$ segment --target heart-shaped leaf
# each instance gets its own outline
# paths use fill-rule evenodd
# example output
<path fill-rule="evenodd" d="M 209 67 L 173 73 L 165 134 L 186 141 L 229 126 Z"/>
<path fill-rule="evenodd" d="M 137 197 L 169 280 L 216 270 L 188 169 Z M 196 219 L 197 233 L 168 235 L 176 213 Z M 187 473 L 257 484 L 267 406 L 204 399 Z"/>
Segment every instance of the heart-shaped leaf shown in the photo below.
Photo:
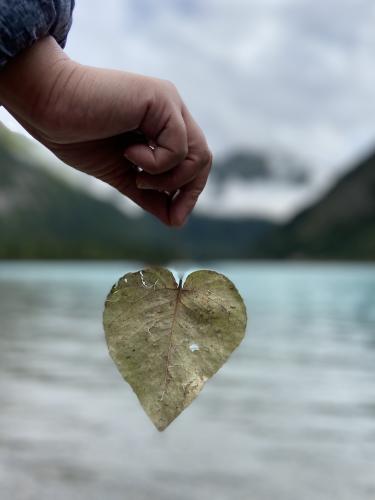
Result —
<path fill-rule="evenodd" d="M 157 428 L 162 431 L 189 405 L 202 389 L 206 381 L 213 376 L 243 339 L 246 326 L 246 309 L 242 299 L 232 282 L 224 276 L 212 271 L 198 271 L 189 275 L 184 284 L 177 284 L 172 273 L 164 268 L 151 268 L 139 272 L 126 274 L 112 289 L 106 301 L 104 315 L 104 327 L 110 354 L 123 377 L 132 387 L 144 409 Z"/>

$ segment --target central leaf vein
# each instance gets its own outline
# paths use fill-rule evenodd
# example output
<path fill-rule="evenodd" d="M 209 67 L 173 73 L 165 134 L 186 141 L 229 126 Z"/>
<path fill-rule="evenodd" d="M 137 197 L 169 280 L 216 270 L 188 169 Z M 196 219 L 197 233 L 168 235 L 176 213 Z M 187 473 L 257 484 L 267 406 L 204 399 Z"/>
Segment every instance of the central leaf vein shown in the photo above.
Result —
<path fill-rule="evenodd" d="M 180 280 L 177 293 L 175 306 L 174 309 L 169 337 L 169 344 L 166 359 L 166 365 L 164 383 L 164 387 L 160 401 L 163 401 L 165 395 L 171 378 L 171 375 L 169 369 L 171 357 L 173 350 L 173 335 L 174 329 L 176 322 L 178 306 L 181 301 L 182 280 Z"/>

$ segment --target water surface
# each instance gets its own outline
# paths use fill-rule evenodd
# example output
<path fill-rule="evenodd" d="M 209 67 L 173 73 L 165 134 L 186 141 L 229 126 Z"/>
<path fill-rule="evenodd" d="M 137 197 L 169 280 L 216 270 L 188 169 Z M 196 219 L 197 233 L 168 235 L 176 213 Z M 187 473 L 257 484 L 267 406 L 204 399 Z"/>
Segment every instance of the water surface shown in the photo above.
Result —
<path fill-rule="evenodd" d="M 101 324 L 104 299 L 112 284 L 125 272 L 138 269 L 134 264 L 18 264 L 2 263 L 0 269 L 0 500 L 275 500 L 373 500 L 375 496 L 375 266 L 211 264 L 211 268 L 224 272 L 235 282 L 247 304 L 250 321 L 245 341 L 221 371 L 208 384 L 198 399 L 162 435 L 155 430 L 130 389 L 122 380 L 108 355 Z"/>

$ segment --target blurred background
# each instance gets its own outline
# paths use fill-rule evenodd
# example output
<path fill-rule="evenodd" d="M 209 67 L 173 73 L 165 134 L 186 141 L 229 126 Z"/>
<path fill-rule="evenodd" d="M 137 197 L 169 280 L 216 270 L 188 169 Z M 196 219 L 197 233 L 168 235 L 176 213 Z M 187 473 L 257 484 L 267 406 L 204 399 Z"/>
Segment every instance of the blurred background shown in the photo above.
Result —
<path fill-rule="evenodd" d="M 211 178 L 188 225 L 179 231 L 168 229 L 103 184 L 60 163 L 23 131 L 22 127 L 0 107 L 0 223 L 0 498 L 6 500 L 62 499 L 199 500 L 214 497 L 218 500 L 310 500 L 372 500 L 375 496 L 375 7 L 372 0 L 332 0 L 328 3 L 288 0 L 166 0 L 162 3 L 155 0 L 78 0 L 66 52 L 81 63 L 132 71 L 173 80 L 205 133 L 215 157 Z M 154 430 L 128 386 L 121 379 L 108 356 L 100 320 L 106 295 L 119 276 L 151 263 L 164 264 L 183 273 L 202 267 L 225 273 L 236 284 L 246 301 L 250 320 L 245 342 L 198 398 L 162 435 Z"/>

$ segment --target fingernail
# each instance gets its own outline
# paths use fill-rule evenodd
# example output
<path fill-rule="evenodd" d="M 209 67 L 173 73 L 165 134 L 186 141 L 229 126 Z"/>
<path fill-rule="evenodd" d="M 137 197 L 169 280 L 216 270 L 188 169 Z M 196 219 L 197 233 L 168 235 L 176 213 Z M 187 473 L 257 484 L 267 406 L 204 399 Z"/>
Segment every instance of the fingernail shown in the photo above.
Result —
<path fill-rule="evenodd" d="M 175 201 L 175 200 L 179 195 L 181 191 L 179 188 L 178 190 L 176 190 L 172 196 L 171 200 L 172 202 Z"/>

